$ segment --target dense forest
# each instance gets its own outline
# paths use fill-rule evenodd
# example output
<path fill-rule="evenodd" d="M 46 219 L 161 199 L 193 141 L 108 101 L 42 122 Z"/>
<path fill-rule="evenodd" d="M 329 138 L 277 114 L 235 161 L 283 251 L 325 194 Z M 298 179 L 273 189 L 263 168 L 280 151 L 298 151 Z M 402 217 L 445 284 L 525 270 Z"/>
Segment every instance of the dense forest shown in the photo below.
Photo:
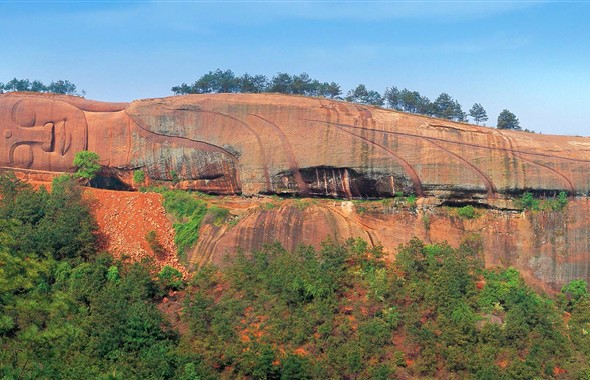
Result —
<path fill-rule="evenodd" d="M 73 379 L 215 379 L 219 378 L 302 379 L 473 378 L 477 379 L 590 378 L 590 302 L 585 282 L 573 281 L 554 297 L 538 294 L 526 286 L 516 269 L 485 270 L 482 261 L 481 242 L 474 236 L 455 249 L 446 244 L 428 245 L 416 239 L 400 247 L 395 264 L 384 260 L 381 247 L 371 247 L 361 239 L 338 243 L 327 240 L 319 250 L 305 245 L 291 252 L 272 244 L 252 254 L 237 252 L 220 268 L 203 266 L 184 282 L 169 266 L 158 273 L 149 261 L 138 263 L 115 260 L 100 248 L 100 238 L 90 212 L 92 198 L 86 196 L 72 176 L 57 177 L 49 191 L 42 187 L 37 190 L 8 174 L 0 175 L 0 377 L 10 379 L 54 378 Z M 179 320 L 168 318 L 157 309 L 172 290 L 184 309 Z"/>

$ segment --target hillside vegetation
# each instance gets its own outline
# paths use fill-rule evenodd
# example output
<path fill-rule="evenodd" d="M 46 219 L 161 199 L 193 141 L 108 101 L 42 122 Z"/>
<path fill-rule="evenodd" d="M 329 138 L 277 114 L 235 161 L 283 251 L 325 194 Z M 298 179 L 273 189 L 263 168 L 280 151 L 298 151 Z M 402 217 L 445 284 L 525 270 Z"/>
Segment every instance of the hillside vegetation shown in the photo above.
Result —
<path fill-rule="evenodd" d="M 484 270 L 480 243 L 476 237 L 455 248 L 445 244 L 427 245 L 416 239 L 400 247 L 395 264 L 383 261 L 381 248 L 371 248 L 361 239 L 341 243 L 326 241 L 319 250 L 304 245 L 291 252 L 275 243 L 252 254 L 239 252 L 227 260 L 222 268 L 202 267 L 185 284 L 171 267 L 159 272 L 147 261 L 136 263 L 116 261 L 107 253 L 98 251 L 96 228 L 81 192 L 73 179 L 63 177 L 54 182 L 51 191 L 33 189 L 10 175 L 1 175 L 0 186 L 0 378 L 209 379 L 226 378 L 285 379 L 474 378 L 478 379 L 585 378 L 590 377 L 590 305 L 585 282 L 575 280 L 553 299 L 530 290 L 515 269 Z M 156 308 L 168 291 L 183 289 L 182 317 L 172 325 Z"/>

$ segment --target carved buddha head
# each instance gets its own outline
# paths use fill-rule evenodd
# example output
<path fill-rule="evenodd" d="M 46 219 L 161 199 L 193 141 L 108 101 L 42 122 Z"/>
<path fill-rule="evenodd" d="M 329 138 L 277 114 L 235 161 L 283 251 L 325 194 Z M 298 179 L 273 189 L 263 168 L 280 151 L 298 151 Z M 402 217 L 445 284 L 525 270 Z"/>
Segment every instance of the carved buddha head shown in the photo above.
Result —
<path fill-rule="evenodd" d="M 0 166 L 55 171 L 64 171 L 71 168 L 75 153 L 87 148 L 87 123 L 84 113 L 76 107 L 63 101 L 44 98 L 28 98 L 16 96 L 2 96 L 0 100 Z"/>

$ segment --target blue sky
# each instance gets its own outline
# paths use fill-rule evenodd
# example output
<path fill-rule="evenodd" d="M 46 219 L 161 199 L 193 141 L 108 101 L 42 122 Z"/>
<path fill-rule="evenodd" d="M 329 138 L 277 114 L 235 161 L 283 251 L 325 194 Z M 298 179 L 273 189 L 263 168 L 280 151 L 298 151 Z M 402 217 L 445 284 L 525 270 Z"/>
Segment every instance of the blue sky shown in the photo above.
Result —
<path fill-rule="evenodd" d="M 278 72 L 296 74 L 307 72 L 313 79 L 338 82 L 345 92 L 360 83 L 380 92 L 391 86 L 418 91 L 432 100 L 445 91 L 461 103 L 465 112 L 476 102 L 483 105 L 489 116 L 488 125 L 495 126 L 498 114 L 505 108 L 517 115 L 522 127 L 548 134 L 590 135 L 590 2 L 428 1 L 314 1 L 77 1 L 0 1 L 0 52 L 0 83 L 16 77 L 49 81 L 66 78 L 85 90 L 88 99 L 121 101 L 172 95 L 170 88 L 183 82 L 191 83 L 209 70 L 230 69 L 239 75 L 246 72 L 271 77 Z"/>

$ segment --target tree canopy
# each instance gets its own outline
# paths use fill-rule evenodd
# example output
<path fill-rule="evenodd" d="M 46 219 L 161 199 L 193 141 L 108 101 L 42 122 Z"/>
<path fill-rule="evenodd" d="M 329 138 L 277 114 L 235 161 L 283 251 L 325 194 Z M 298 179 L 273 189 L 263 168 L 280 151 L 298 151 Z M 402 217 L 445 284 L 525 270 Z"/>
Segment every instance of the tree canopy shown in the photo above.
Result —
<path fill-rule="evenodd" d="M 9 92 L 23 92 L 27 91 L 32 92 L 43 92 L 61 94 L 82 96 L 86 93 L 83 89 L 79 94 L 76 85 L 67 80 L 62 80 L 52 81 L 48 86 L 38 80 L 20 79 L 15 78 L 5 83 L 0 83 L 0 93 L 4 91 Z"/>
<path fill-rule="evenodd" d="M 521 131 L 522 129 L 518 119 L 513 113 L 506 109 L 504 109 L 498 117 L 497 122 L 497 128 L 500 129 L 514 130 Z"/>
<path fill-rule="evenodd" d="M 476 102 L 468 114 L 462 110 L 460 103 L 445 92 L 441 93 L 434 101 L 416 91 L 405 88 L 401 90 L 394 86 L 389 87 L 381 94 L 377 91 L 368 89 L 366 85 L 361 83 L 347 92 L 345 97 L 341 98 L 342 92 L 340 85 L 334 82 L 323 82 L 312 78 L 305 72 L 298 75 L 293 75 L 283 72 L 279 72 L 269 79 L 263 75 L 253 75 L 246 73 L 241 76 L 237 76 L 230 70 L 217 69 L 204 74 L 192 84 L 183 83 L 170 88 L 175 95 L 190 94 L 219 93 L 277 93 L 318 97 L 344 100 L 357 103 L 381 107 L 385 106 L 395 110 L 462 122 L 468 122 L 467 116 L 471 117 L 476 124 L 487 121 L 487 115 L 481 104 Z"/>
<path fill-rule="evenodd" d="M 461 122 L 466 121 L 466 114 L 462 110 L 461 105 L 449 95 L 446 93 L 441 93 L 432 105 L 433 112 L 433 116 L 445 119 L 459 121 Z"/>
<path fill-rule="evenodd" d="M 349 91 L 346 95 L 345 100 L 352 102 L 363 104 L 378 106 L 383 106 L 384 100 L 378 92 L 373 90 L 368 90 L 364 84 L 360 84 L 354 89 Z"/>
<path fill-rule="evenodd" d="M 76 153 L 73 161 L 73 165 L 77 168 L 76 175 L 78 177 L 87 180 L 92 180 L 97 175 L 101 168 L 99 155 L 97 153 L 89 151 L 81 151 Z"/>
<path fill-rule="evenodd" d="M 487 113 L 486 112 L 482 105 L 478 103 L 475 103 L 472 107 L 469 112 L 469 114 L 473 119 L 478 126 L 480 122 L 485 123 L 488 119 Z"/>
<path fill-rule="evenodd" d="M 262 93 L 267 92 L 311 96 L 318 96 L 330 98 L 337 98 L 341 93 L 340 86 L 333 82 L 321 82 L 312 78 L 306 73 L 302 73 L 298 75 L 291 75 L 287 73 L 280 72 L 273 76 L 270 80 L 264 75 L 251 75 L 246 73 L 241 76 L 237 76 L 230 70 L 222 70 L 218 69 L 204 74 L 191 85 L 184 83 L 178 86 L 171 87 L 172 92 L 177 95 L 184 94 L 225 93 Z"/>

